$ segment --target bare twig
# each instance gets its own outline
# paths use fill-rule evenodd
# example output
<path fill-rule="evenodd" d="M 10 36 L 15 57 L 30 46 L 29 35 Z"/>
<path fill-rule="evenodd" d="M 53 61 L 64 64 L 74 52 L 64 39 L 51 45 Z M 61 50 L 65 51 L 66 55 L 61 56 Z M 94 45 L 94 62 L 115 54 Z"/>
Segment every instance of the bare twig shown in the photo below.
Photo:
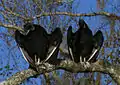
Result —
<path fill-rule="evenodd" d="M 20 15 L 20 14 L 14 12 L 8 8 L 4 5 L 4 0 L 1 0 L 1 4 L 7 14 L 9 14 L 13 15 L 17 17 L 19 17 L 25 20 L 27 19 L 25 17 Z"/>

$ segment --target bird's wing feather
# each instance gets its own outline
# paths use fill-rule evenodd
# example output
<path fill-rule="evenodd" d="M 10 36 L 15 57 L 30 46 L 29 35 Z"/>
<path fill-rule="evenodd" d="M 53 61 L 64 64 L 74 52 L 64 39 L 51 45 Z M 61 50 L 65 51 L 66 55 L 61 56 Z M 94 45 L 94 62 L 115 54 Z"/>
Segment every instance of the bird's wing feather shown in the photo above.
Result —
<path fill-rule="evenodd" d="M 45 62 L 49 60 L 52 55 L 56 50 L 59 45 L 55 46 L 50 47 L 52 48 L 48 48 L 53 50 L 49 50 L 48 53 L 49 53 L 46 59 L 44 60 Z M 51 52 L 50 53 L 50 51 L 51 51 Z"/>
<path fill-rule="evenodd" d="M 28 54 L 24 49 L 24 48 L 19 47 L 22 54 L 25 60 L 29 63 L 30 63 L 31 66 L 32 64 L 33 68 L 35 66 L 34 62 Z"/>
<path fill-rule="evenodd" d="M 74 59 L 72 51 L 73 50 L 69 47 L 68 46 L 68 50 L 70 54 L 73 61 L 74 61 Z"/>
<path fill-rule="evenodd" d="M 98 49 L 94 49 L 94 50 L 90 57 L 87 61 L 89 62 L 94 56 L 95 54 L 96 56 L 96 54 L 99 50 Z"/>
<path fill-rule="evenodd" d="M 68 51 L 72 60 L 74 61 L 74 59 L 72 51 L 71 46 L 73 42 L 72 43 L 72 39 L 74 35 L 74 33 L 72 33 L 72 26 L 69 26 L 67 33 L 67 41 L 68 47 Z"/>
<path fill-rule="evenodd" d="M 93 59 L 94 56 L 96 58 L 98 55 L 98 53 L 103 43 L 104 39 L 104 38 L 102 33 L 99 29 L 93 37 L 94 41 L 94 46 L 93 51 L 90 57 L 87 61 L 91 61 L 89 60 Z"/>

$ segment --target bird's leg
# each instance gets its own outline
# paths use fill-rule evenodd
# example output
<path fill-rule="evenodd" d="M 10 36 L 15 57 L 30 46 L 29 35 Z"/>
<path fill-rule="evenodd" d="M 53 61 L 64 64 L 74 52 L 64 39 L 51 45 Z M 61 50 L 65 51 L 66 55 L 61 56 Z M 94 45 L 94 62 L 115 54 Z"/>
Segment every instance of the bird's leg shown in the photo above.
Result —
<path fill-rule="evenodd" d="M 80 64 L 82 61 L 82 57 L 80 55 Z"/>
<path fill-rule="evenodd" d="M 82 56 L 80 56 L 80 63 L 86 68 L 90 67 L 90 63 L 87 61 L 86 60 L 85 56 L 82 61 Z"/>
<path fill-rule="evenodd" d="M 36 68 L 46 69 L 47 68 L 45 64 L 44 65 L 45 62 L 44 61 L 40 61 L 40 60 L 39 56 L 38 59 L 36 55 L 35 56 L 35 65 L 39 67 Z"/>
<path fill-rule="evenodd" d="M 36 56 L 35 54 L 35 65 L 37 61 Z"/>
<path fill-rule="evenodd" d="M 40 57 L 37 57 L 35 54 L 35 65 L 38 65 L 36 66 L 43 64 L 44 62 L 45 61 L 40 61 Z"/>
<path fill-rule="evenodd" d="M 86 58 L 84 58 L 84 62 L 86 62 Z"/>
<path fill-rule="evenodd" d="M 82 56 L 80 56 L 80 62 L 83 66 L 84 65 L 84 61 L 82 61 Z"/>
<path fill-rule="evenodd" d="M 85 56 L 84 59 L 84 64 L 85 68 L 88 68 L 90 65 L 91 64 L 87 61 L 86 60 Z"/>
<path fill-rule="evenodd" d="M 39 57 L 37 63 L 39 66 L 40 62 L 40 58 Z"/>
<path fill-rule="evenodd" d="M 85 63 L 85 68 L 89 68 L 90 66 L 90 64 L 87 60 Z"/>
<path fill-rule="evenodd" d="M 35 65 L 39 65 L 41 62 L 40 63 L 40 58 L 37 59 L 37 56 L 35 54 Z"/>

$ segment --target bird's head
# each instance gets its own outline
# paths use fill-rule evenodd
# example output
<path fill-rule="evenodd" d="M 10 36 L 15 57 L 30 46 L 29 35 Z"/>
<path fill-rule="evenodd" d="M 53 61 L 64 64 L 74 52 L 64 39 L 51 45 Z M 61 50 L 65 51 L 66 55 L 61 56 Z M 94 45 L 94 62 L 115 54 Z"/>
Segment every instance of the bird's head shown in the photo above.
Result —
<path fill-rule="evenodd" d="M 68 30 L 66 31 L 68 32 L 72 32 L 72 26 L 69 26 Z"/>
<path fill-rule="evenodd" d="M 86 23 L 83 19 L 79 19 L 79 24 L 78 22 L 79 26 L 80 29 L 84 29 L 88 28 L 88 27 Z"/>
<path fill-rule="evenodd" d="M 26 35 L 31 31 L 35 30 L 35 28 L 32 23 L 26 23 L 24 26 L 23 31 L 20 31 L 21 34 Z"/>

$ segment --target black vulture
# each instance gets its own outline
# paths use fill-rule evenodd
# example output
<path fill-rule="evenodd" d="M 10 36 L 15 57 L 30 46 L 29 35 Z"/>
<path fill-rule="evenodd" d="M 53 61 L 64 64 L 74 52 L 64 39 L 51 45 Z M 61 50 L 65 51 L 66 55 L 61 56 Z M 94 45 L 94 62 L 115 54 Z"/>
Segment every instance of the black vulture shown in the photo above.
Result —
<path fill-rule="evenodd" d="M 62 40 L 62 35 L 60 29 L 60 28 L 55 29 L 55 31 L 54 31 L 50 34 L 48 34 L 44 28 L 42 26 L 30 23 L 28 23 L 24 25 L 24 30 L 23 28 L 24 32 L 16 30 L 15 33 L 15 39 L 26 61 L 29 62 L 31 68 L 35 69 L 36 71 L 36 65 L 37 65 L 43 62 L 47 62 L 47 61 L 51 64 L 57 64 L 57 56 L 59 50 L 59 46 Z M 56 61 L 52 62 L 52 59 Z"/>
<path fill-rule="evenodd" d="M 98 55 L 98 53 L 102 45 L 103 41 L 103 36 L 101 31 L 100 30 L 93 36 L 92 32 L 87 25 L 83 19 L 80 19 L 79 22 L 79 26 L 78 30 L 74 33 L 72 31 L 72 26 L 69 26 L 67 33 L 67 37 L 68 51 L 70 55 L 70 57 L 73 61 L 77 63 L 82 62 L 95 62 L 96 59 Z"/>

